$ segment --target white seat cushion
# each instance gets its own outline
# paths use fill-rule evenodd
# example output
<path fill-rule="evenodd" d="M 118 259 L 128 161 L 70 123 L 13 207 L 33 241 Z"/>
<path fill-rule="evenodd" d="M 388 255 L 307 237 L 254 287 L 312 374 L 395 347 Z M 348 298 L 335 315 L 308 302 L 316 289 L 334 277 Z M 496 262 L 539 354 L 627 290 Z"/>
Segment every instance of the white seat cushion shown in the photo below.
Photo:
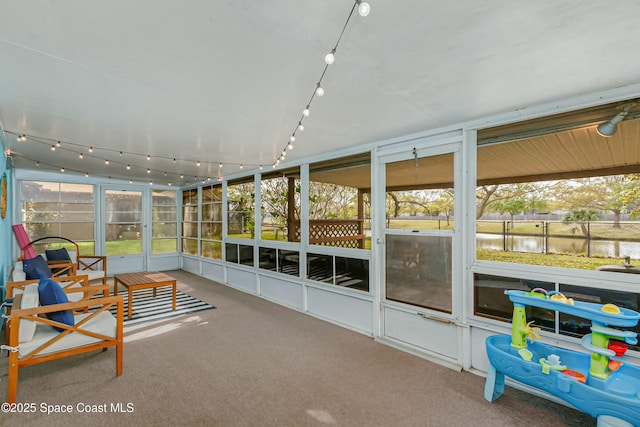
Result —
<path fill-rule="evenodd" d="M 26 278 L 26 274 L 23 270 L 23 265 L 22 261 L 19 261 L 15 263 L 14 268 L 12 274 L 12 281 L 23 281 L 27 280 Z"/>
<path fill-rule="evenodd" d="M 23 357 L 60 334 L 53 326 L 38 323 L 35 329 L 35 333 L 31 341 L 19 344 L 19 358 Z M 86 324 L 81 326 L 81 329 L 105 335 L 111 338 L 115 338 L 116 334 L 117 322 L 115 317 L 107 311 L 103 311 Z M 43 351 L 37 354 L 46 354 L 67 349 L 75 348 L 84 345 L 101 342 L 100 339 L 92 337 L 76 332 L 72 332 Z M 83 319 L 91 315 L 91 312 L 74 316 L 76 325 Z"/>
<path fill-rule="evenodd" d="M 34 283 L 26 286 L 23 293 L 22 293 L 20 309 L 24 309 L 35 308 L 39 306 L 39 297 L 38 284 Z M 20 345 L 27 342 L 31 341 L 34 337 L 37 322 L 30 320 L 20 319 L 19 326 L 19 341 Z"/>

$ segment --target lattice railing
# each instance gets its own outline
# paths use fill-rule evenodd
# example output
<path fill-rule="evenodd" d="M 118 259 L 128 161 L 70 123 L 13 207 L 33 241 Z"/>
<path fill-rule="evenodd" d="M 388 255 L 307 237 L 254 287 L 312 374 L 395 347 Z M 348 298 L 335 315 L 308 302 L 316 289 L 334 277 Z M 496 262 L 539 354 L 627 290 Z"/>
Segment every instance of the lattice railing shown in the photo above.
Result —
<path fill-rule="evenodd" d="M 335 246 L 351 248 L 364 248 L 365 236 L 363 230 L 364 220 L 331 219 L 333 220 L 309 220 L 309 243 L 313 244 L 329 246 Z M 295 227 L 295 235 L 296 241 L 300 241 L 300 223 L 296 220 Z"/>

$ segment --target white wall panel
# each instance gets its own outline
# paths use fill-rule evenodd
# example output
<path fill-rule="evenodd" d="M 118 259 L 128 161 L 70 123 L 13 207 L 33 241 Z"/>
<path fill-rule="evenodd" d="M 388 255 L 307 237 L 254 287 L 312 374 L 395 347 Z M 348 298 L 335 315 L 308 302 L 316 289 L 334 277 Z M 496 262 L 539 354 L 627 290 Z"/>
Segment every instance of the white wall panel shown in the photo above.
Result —
<path fill-rule="evenodd" d="M 281 303 L 288 306 L 303 310 L 304 306 L 303 301 L 303 288 L 301 284 L 275 278 L 268 276 L 260 276 L 260 291 L 261 295 L 273 301 Z"/>
<path fill-rule="evenodd" d="M 458 349 L 457 328 L 454 324 L 450 324 L 427 320 L 419 316 L 414 312 L 385 307 L 384 312 L 384 336 L 440 354 L 453 359 L 458 359 Z"/>
<path fill-rule="evenodd" d="M 196 274 L 201 275 L 200 266 L 200 262 L 199 260 L 187 257 L 183 257 L 182 262 L 182 269 L 189 272 Z"/>
<path fill-rule="evenodd" d="M 307 311 L 313 314 L 348 326 L 352 328 L 369 334 L 373 334 L 373 302 L 369 300 L 359 298 L 345 294 L 332 292 L 328 290 L 312 287 L 308 287 L 307 298 Z"/>
<path fill-rule="evenodd" d="M 176 253 L 176 255 L 166 256 L 154 256 L 148 258 L 148 262 L 147 271 L 163 271 L 170 270 L 179 269 L 179 257 Z"/>
<path fill-rule="evenodd" d="M 220 264 L 216 264 L 210 263 L 206 261 L 202 261 L 202 275 L 207 278 L 224 284 L 224 267 Z"/>
<path fill-rule="evenodd" d="M 244 290 L 251 293 L 257 293 L 257 284 L 256 273 L 227 266 L 227 283 L 234 287 Z"/>

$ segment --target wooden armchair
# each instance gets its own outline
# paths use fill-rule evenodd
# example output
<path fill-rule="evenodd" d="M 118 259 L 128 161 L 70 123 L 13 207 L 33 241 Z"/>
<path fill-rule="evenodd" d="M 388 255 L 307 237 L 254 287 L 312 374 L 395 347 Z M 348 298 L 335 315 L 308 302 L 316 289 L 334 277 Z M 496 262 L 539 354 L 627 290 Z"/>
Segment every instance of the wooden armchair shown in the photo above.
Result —
<path fill-rule="evenodd" d="M 49 245 L 54 244 L 68 247 L 67 251 L 70 259 L 65 261 L 48 259 L 46 252 L 41 254 L 47 261 L 52 271 L 56 270 L 54 276 L 63 275 L 68 269 L 70 264 L 75 265 L 75 270 L 72 275 L 87 275 L 89 278 L 89 282 L 100 280 L 103 284 L 107 285 L 107 257 L 99 255 L 82 255 L 78 244 L 72 240 L 59 236 L 47 236 L 29 242 L 26 246 L 22 247 L 21 250 L 26 253 L 27 248 L 33 249 L 35 247 L 47 249 Z M 22 266 L 18 268 L 17 264 L 14 270 L 20 274 L 22 273 Z M 27 278 L 17 276 L 13 280 L 24 280 Z"/>
<path fill-rule="evenodd" d="M 38 306 L 39 296 L 37 283 L 30 283 L 22 287 L 23 292 L 15 297 L 7 322 L 9 358 L 7 403 L 16 403 L 19 368 L 96 350 L 106 351 L 109 347 L 116 347 L 116 375 L 121 377 L 123 369 L 123 325 L 124 305 L 122 296 L 94 298 L 60 304 Z M 70 309 L 74 314 L 74 325 L 72 326 L 48 319 L 43 315 Z M 91 292 L 83 287 L 65 288 L 66 294 L 79 293 L 86 296 Z M 110 313 L 109 309 L 116 306 L 115 316 Z M 82 312 L 92 307 L 91 312 Z"/>

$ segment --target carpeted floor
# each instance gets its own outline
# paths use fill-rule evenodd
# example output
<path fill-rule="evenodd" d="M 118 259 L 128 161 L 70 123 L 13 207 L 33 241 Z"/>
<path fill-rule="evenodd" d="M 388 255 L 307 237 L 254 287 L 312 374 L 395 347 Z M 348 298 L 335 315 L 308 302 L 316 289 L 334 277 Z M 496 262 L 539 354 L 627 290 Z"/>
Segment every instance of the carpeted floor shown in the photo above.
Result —
<path fill-rule="evenodd" d="M 370 338 L 182 271 L 167 272 L 179 280 L 179 290 L 218 307 L 157 323 L 147 323 L 126 328 L 124 355 L 124 376 L 115 378 L 115 359 L 113 349 L 27 367 L 20 371 L 18 402 L 35 403 L 36 413 L 0 414 L 0 426 L 103 426 L 122 425 L 145 426 L 391 426 L 595 426 L 595 419 L 579 412 L 510 388 L 493 405 L 483 399 L 484 378 L 468 373 L 459 373 L 375 342 Z M 7 357 L 0 359 L 0 401 L 6 396 Z M 48 408 L 59 411 L 63 408 L 47 405 L 71 405 L 71 414 L 42 412 Z M 106 409 L 107 413 L 79 412 L 86 409 Z"/>

